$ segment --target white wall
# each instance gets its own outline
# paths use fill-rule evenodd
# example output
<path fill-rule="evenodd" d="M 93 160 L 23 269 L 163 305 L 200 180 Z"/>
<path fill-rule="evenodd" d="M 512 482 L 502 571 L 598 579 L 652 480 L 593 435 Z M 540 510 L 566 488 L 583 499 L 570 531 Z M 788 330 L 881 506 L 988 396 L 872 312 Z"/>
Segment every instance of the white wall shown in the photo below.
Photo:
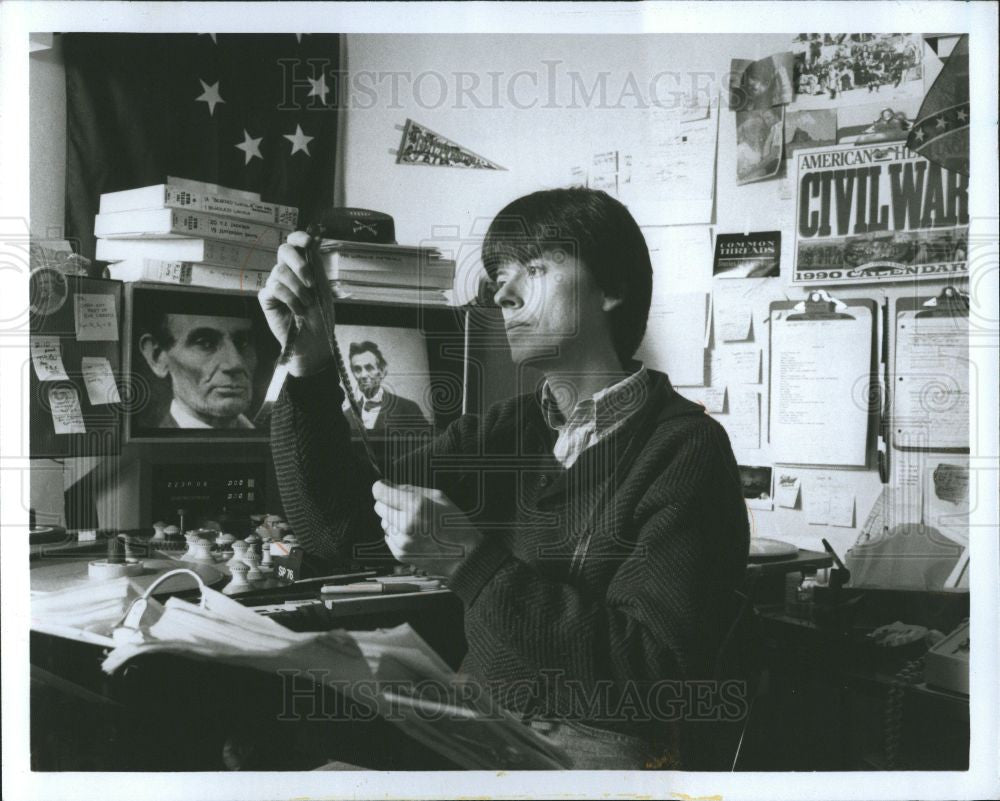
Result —
<path fill-rule="evenodd" d="M 64 222 L 65 198 L 66 115 L 65 110 L 66 96 L 65 73 L 61 52 L 61 39 L 55 36 L 52 48 L 32 52 L 29 57 L 29 70 L 30 198 L 31 232 L 33 236 L 43 238 L 61 238 Z"/>
<path fill-rule="evenodd" d="M 53 38 L 53 48 L 32 51 L 29 57 L 29 104 L 30 232 L 34 238 L 62 238 L 64 219 L 65 156 L 66 150 L 65 74 L 61 54 L 61 43 L 58 36 Z M 28 504 L 37 511 L 39 524 L 60 524 L 64 522 L 64 484 L 62 463 L 51 460 L 37 460 L 32 463 Z"/>
<path fill-rule="evenodd" d="M 537 35 L 348 35 L 347 62 L 352 79 L 376 87 L 376 102 L 368 91 L 355 90 L 351 97 L 370 108 L 352 107 L 347 113 L 343 171 L 346 203 L 385 211 L 395 216 L 398 242 L 411 244 L 434 238 L 436 227 L 454 228 L 462 238 L 479 232 L 503 205 L 526 192 L 567 183 L 569 167 L 638 125 L 643 113 L 633 98 L 623 97 L 631 74 L 647 103 L 654 93 L 666 103 L 670 92 L 695 80 L 712 86 L 727 71 L 732 54 L 746 51 L 739 36 L 650 35 L 646 36 L 569 36 Z M 396 164 L 391 152 L 400 145 L 401 129 L 407 117 L 507 168 L 504 172 Z M 605 72 L 607 103 L 584 101 Z M 471 94 L 487 108 L 476 108 L 471 95 L 460 91 L 476 79 L 480 87 Z M 766 54 L 769 37 L 758 37 L 753 47 Z M 399 93 L 392 92 L 390 73 L 398 73 Z M 555 75 L 555 91 L 549 91 L 551 75 Z M 447 86 L 443 103 L 440 80 Z"/>

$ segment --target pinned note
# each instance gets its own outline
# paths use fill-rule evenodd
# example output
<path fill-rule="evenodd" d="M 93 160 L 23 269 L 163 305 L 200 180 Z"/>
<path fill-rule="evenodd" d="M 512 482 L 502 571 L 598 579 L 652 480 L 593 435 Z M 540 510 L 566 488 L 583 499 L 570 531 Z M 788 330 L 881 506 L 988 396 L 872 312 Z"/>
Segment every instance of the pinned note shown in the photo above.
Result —
<path fill-rule="evenodd" d="M 87 433 L 78 394 L 74 387 L 57 386 L 50 389 L 48 397 L 54 426 L 55 434 L 68 434 Z"/>
<path fill-rule="evenodd" d="M 722 306 L 717 303 L 714 305 L 716 334 L 720 341 L 743 341 L 750 338 L 752 329 L 752 309 L 749 305 L 727 306 Z"/>
<path fill-rule="evenodd" d="M 804 498 L 808 523 L 844 527 L 854 527 L 855 496 L 843 481 L 831 476 L 815 476 L 810 481 Z"/>
<path fill-rule="evenodd" d="M 77 341 L 119 341 L 117 316 L 114 296 L 106 294 L 80 293 L 75 296 L 75 328 Z"/>
<path fill-rule="evenodd" d="M 798 506 L 801 482 L 798 477 L 782 473 L 778 477 L 776 492 L 776 499 L 779 507 L 793 509 Z"/>
<path fill-rule="evenodd" d="M 741 450 L 755 450 L 760 448 L 760 392 L 756 390 L 739 389 L 730 392 L 730 412 L 722 422 L 731 440 L 734 449 Z"/>
<path fill-rule="evenodd" d="M 721 414 L 725 412 L 726 386 L 720 387 L 690 387 L 678 388 L 678 393 L 690 400 L 703 406 L 706 412 L 713 414 Z"/>
<path fill-rule="evenodd" d="M 32 362 L 38 381 L 69 380 L 62 360 L 59 336 L 46 335 L 30 336 L 30 350 Z"/>
<path fill-rule="evenodd" d="M 664 288 L 662 278 L 654 274 L 654 292 L 645 336 L 639 350 L 637 357 L 651 367 L 667 373 L 673 386 L 703 386 L 705 382 L 705 341 L 708 329 L 708 294 L 702 292 L 668 295 L 660 294 Z"/>
<path fill-rule="evenodd" d="M 106 357 L 83 356 L 81 360 L 81 369 L 90 404 L 95 406 L 122 402 L 120 397 L 110 362 Z"/>
<path fill-rule="evenodd" d="M 721 371 L 728 382 L 740 384 L 759 384 L 761 380 L 761 362 L 762 356 L 760 347 L 753 345 L 742 345 L 725 348 L 722 353 Z"/>

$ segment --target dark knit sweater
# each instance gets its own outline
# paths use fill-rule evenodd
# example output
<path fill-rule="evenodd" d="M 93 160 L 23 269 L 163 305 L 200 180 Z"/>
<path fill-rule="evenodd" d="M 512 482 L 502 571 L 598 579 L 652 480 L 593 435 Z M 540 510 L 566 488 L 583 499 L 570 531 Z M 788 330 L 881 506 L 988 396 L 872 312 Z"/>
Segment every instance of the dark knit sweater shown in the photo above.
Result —
<path fill-rule="evenodd" d="M 442 490 L 485 533 L 485 539 L 458 568 L 448 584 L 465 605 L 465 633 L 469 649 L 461 670 L 486 685 L 501 704 L 518 712 L 579 717 L 603 727 L 641 733 L 658 730 L 642 700 L 664 680 L 710 678 L 720 642 L 731 619 L 733 593 L 745 571 L 750 533 L 736 465 L 726 433 L 701 407 L 677 395 L 664 374 L 650 371 L 649 391 L 640 408 L 618 432 L 585 451 L 568 471 L 551 456 L 555 435 L 544 420 L 537 392 L 494 404 L 483 416 L 463 415 L 427 445 L 394 462 L 389 479 Z M 359 545 L 371 553 L 387 553 L 371 496 L 372 473 L 351 454 L 349 426 L 340 410 L 343 398 L 334 369 L 286 381 L 272 418 L 273 455 L 287 518 L 306 550 L 345 562 L 356 558 Z M 660 709 L 676 696 L 658 695 Z"/>

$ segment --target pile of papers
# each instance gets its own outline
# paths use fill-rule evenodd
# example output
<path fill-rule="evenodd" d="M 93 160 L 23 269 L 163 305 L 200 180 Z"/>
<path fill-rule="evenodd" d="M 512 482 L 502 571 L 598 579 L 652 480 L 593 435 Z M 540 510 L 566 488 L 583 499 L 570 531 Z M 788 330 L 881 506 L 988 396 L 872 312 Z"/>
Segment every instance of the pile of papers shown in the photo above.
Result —
<path fill-rule="evenodd" d="M 152 624 L 137 633 L 111 651 L 101 667 L 110 674 L 138 655 L 159 652 L 171 652 L 271 672 L 292 668 L 350 694 L 353 700 L 366 705 L 465 769 L 556 769 L 568 766 L 567 756 L 509 714 L 491 704 L 486 696 L 454 674 L 438 655 L 406 624 L 385 631 L 296 633 L 211 589 L 205 589 L 201 605 L 170 597 L 159 615 L 149 614 Z"/>

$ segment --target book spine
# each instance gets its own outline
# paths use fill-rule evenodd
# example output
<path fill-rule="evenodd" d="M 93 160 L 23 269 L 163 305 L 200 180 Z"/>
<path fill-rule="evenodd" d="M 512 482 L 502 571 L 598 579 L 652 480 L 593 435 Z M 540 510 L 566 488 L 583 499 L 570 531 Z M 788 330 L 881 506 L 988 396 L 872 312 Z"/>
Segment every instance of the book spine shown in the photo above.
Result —
<path fill-rule="evenodd" d="M 268 250 L 277 250 L 286 232 L 273 226 L 194 211 L 174 209 L 147 209 L 96 215 L 95 221 L 95 234 L 100 237 L 128 239 L 156 239 L 175 236 L 221 240 Z"/>
<path fill-rule="evenodd" d="M 247 221 L 275 226 L 285 230 L 292 230 L 296 227 L 298 218 L 298 209 L 293 207 L 204 192 L 196 192 L 167 184 L 165 188 L 164 205 L 171 208 L 186 209 L 230 217 Z"/>
<path fill-rule="evenodd" d="M 455 262 L 451 260 L 421 257 L 416 254 L 401 254 L 354 252 L 336 252 L 319 255 L 328 271 L 346 270 L 409 273 L 421 272 L 426 275 L 448 276 L 453 277 L 455 269 Z"/>
<path fill-rule="evenodd" d="M 376 286 L 395 286 L 419 289 L 430 289 L 435 290 L 451 288 L 454 280 L 449 276 L 429 275 L 419 270 L 408 273 L 401 272 L 395 273 L 379 271 L 365 271 L 346 269 L 339 269 L 328 276 L 331 280 L 336 280 L 354 283 L 369 284 Z"/>
<path fill-rule="evenodd" d="M 109 270 L 111 277 L 130 282 L 138 280 L 189 286 L 250 291 L 258 291 L 264 286 L 269 273 L 261 271 L 243 270 L 194 263 L 148 259 L 134 262 L 122 262 L 112 266 Z"/>
<path fill-rule="evenodd" d="M 164 261 L 183 261 L 191 263 L 205 263 L 221 267 L 254 270 L 269 272 L 277 262 L 275 250 L 252 248 L 221 241 L 198 239 L 97 239 L 97 257 L 99 261 L 118 262 L 129 260 L 156 259 Z"/>
<path fill-rule="evenodd" d="M 248 270 L 268 272 L 275 266 L 277 258 L 275 251 L 244 247 L 206 239 L 205 244 L 203 261 L 217 266 Z"/>
<path fill-rule="evenodd" d="M 180 189 L 194 192 L 205 193 L 255 201 L 262 201 L 259 193 L 241 190 L 212 183 L 168 175 L 165 182 Z"/>
<path fill-rule="evenodd" d="M 228 241 L 270 249 L 277 249 L 284 237 L 284 232 L 272 226 L 199 212 L 171 209 L 170 230 L 174 233 Z"/>
<path fill-rule="evenodd" d="M 419 304 L 448 305 L 447 295 L 442 290 L 427 290 L 407 288 L 375 287 L 360 285 L 338 281 L 331 282 L 338 297 L 383 302 L 391 302 L 409 304 Z"/>

